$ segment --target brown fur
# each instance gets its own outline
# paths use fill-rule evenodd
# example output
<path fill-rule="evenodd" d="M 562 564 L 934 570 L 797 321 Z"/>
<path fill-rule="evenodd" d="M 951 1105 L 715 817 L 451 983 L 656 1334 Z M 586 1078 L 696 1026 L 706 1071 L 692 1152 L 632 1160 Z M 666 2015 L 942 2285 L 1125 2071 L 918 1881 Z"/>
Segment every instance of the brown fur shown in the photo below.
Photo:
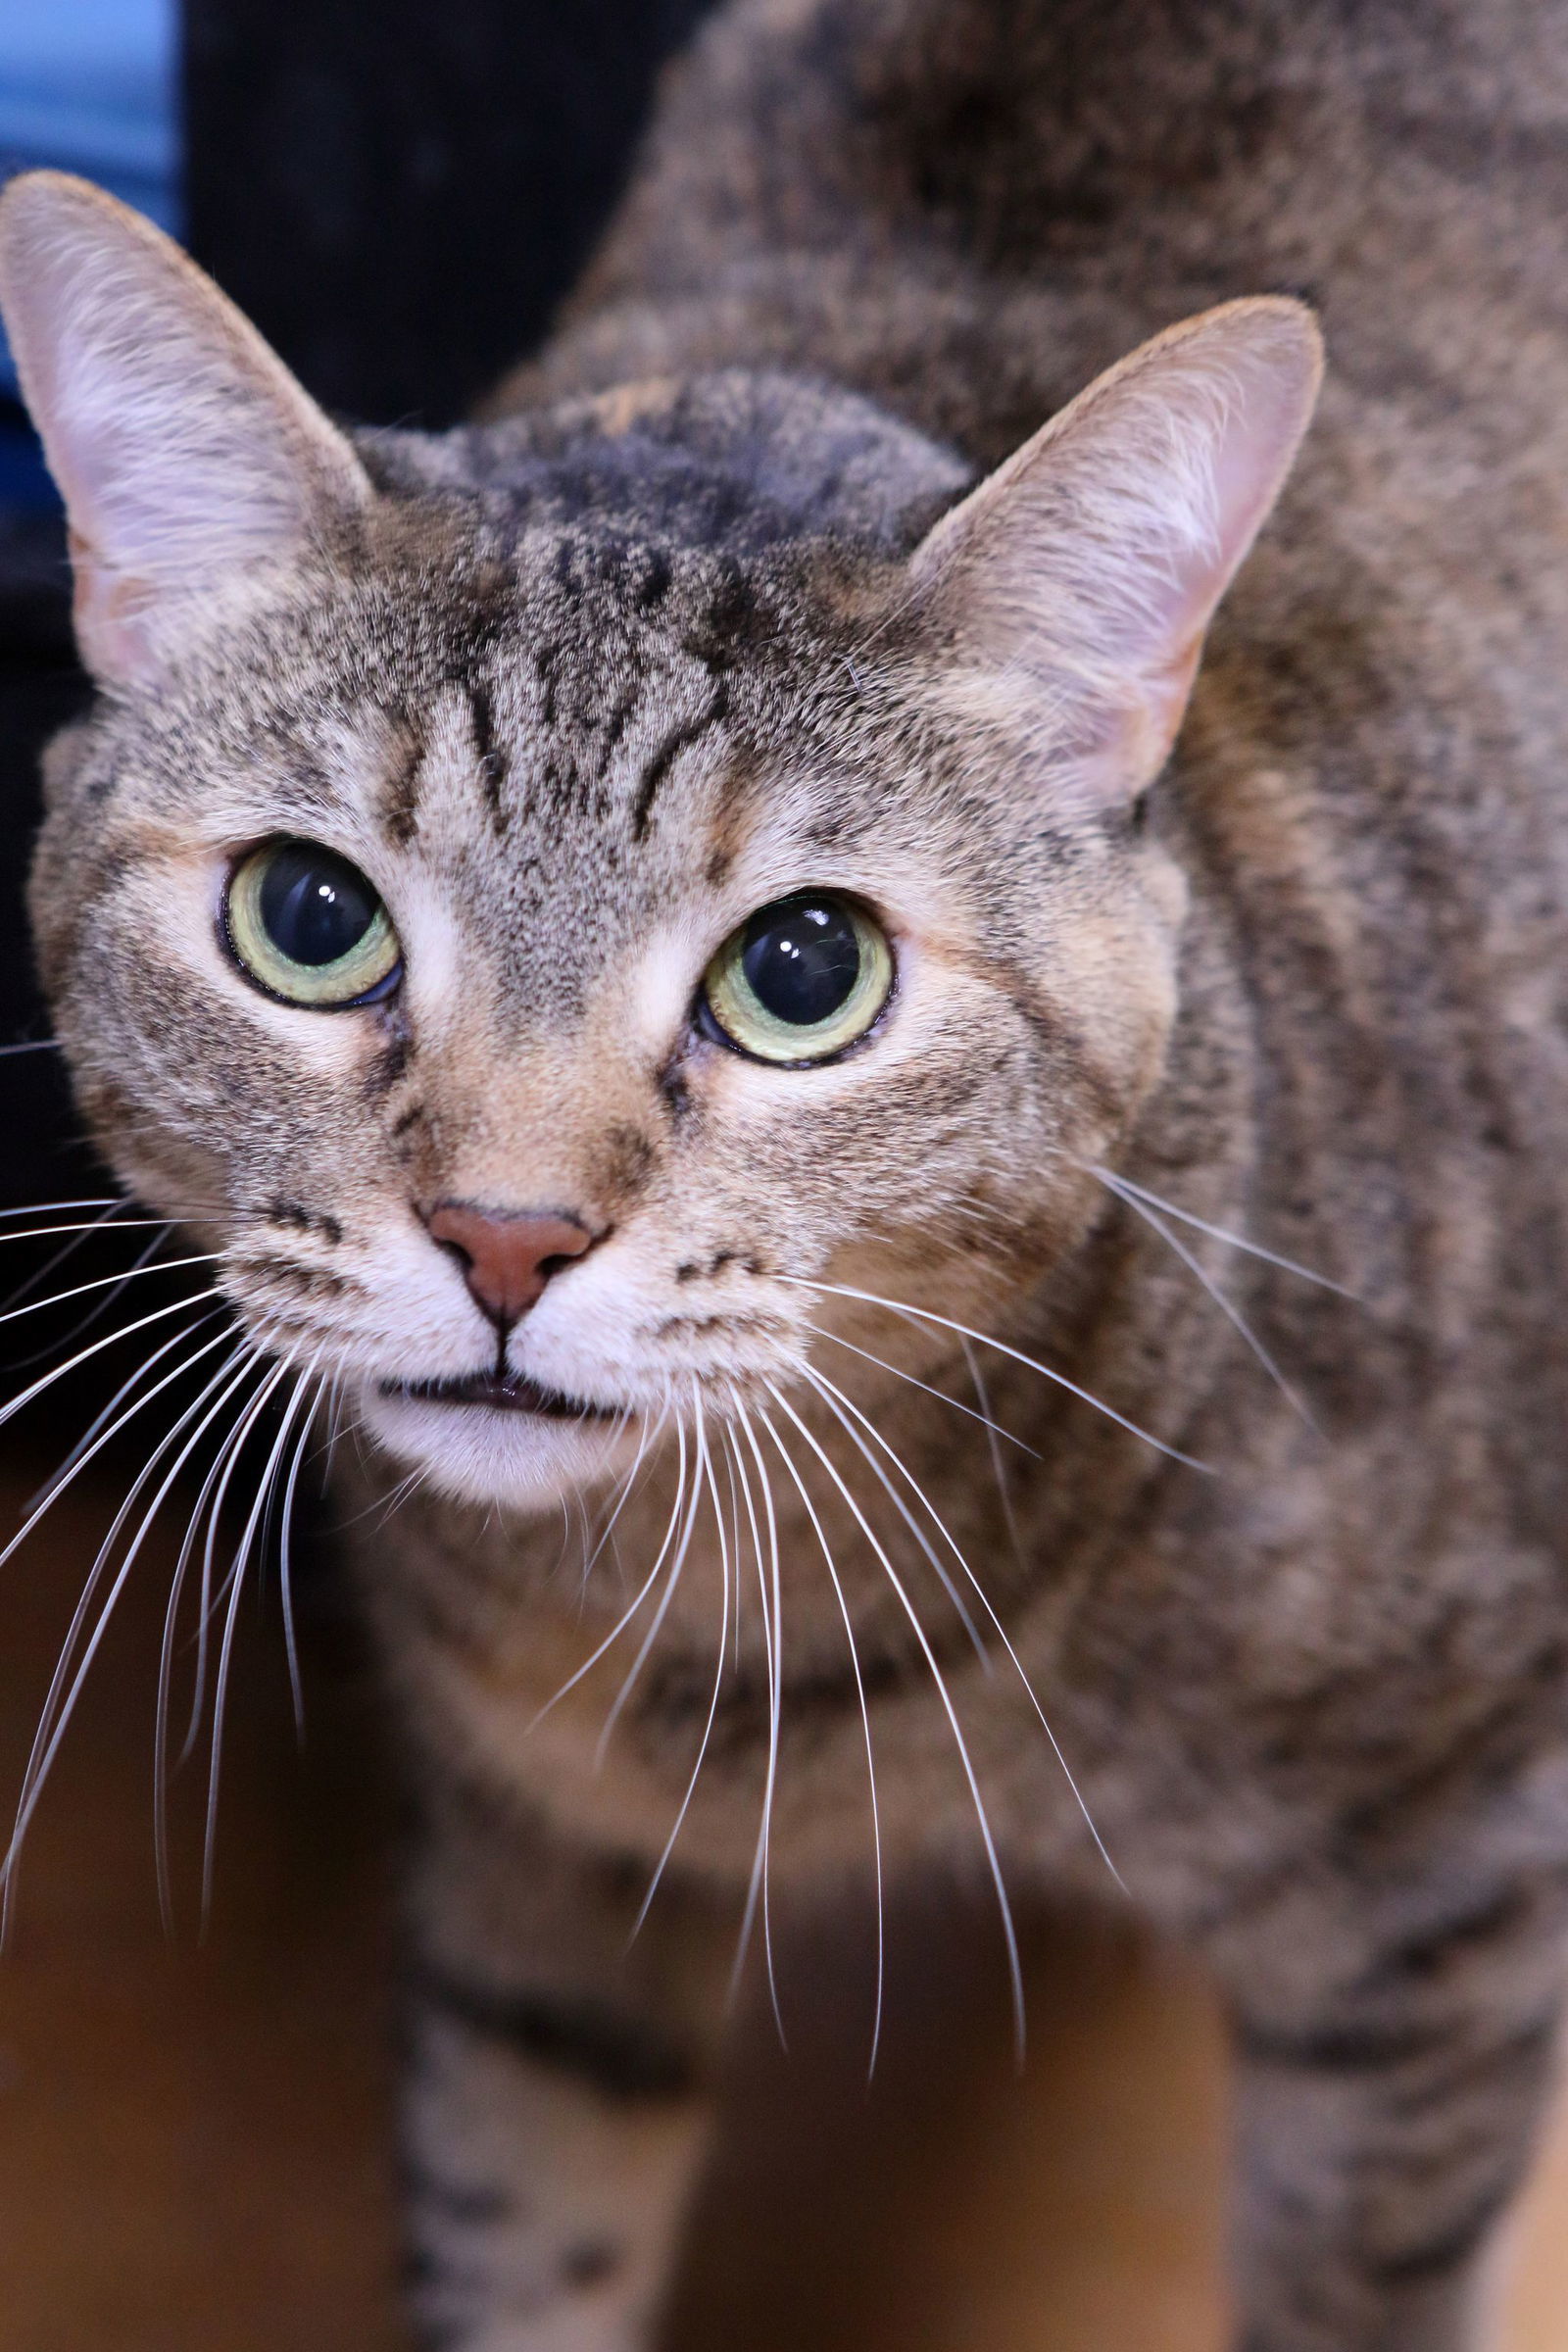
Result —
<path fill-rule="evenodd" d="M 472 1464 L 362 1544 L 362 1584 L 417 1759 L 426 1853 L 412 1904 L 421 1986 L 418 2161 L 462 2177 L 416 2206 L 431 2340 L 488 2347 L 641 2343 L 696 2150 L 724 1974 L 771 1792 L 766 1877 L 776 1900 L 867 1871 L 866 1691 L 885 1869 L 982 1872 L 974 1803 L 933 1678 L 942 1670 L 1009 1880 L 1132 1904 L 1205 1954 L 1231 2000 L 1243 2079 L 1237 2268 L 1246 2352 L 1450 2352 L 1472 2342 L 1475 2259 L 1523 2164 L 1558 2014 L 1568 1824 L 1564 1558 L 1565 584 L 1568 380 L 1554 178 L 1568 122 L 1568 51 L 1554 7 L 1048 0 L 743 0 L 675 74 L 623 212 L 554 341 L 468 434 L 360 437 L 370 499 L 338 489 L 334 527 L 150 687 L 120 694 L 55 755 L 34 900 L 45 970 L 84 1102 L 117 1165 L 154 1200 L 250 1218 L 221 1277 L 263 1344 L 374 1378 L 469 1370 L 477 1337 L 408 1204 L 442 1197 L 566 1205 L 636 1249 L 636 1309 L 608 1299 L 608 1249 L 560 1281 L 527 1328 L 557 1385 L 655 1411 L 668 1376 L 761 1403 L 790 1446 L 839 1571 L 858 1666 L 800 1490 L 769 1459 L 784 1580 L 718 1481 L 679 1578 L 577 1682 L 658 1555 L 675 1494 L 668 1433 L 631 1495 L 587 1584 L 561 1562 L 559 1519 L 492 1504 Z M 950 661 L 978 608 L 959 600 L 939 644 L 905 564 L 958 490 L 1140 337 L 1213 301 L 1284 287 L 1320 305 L 1334 362 L 1318 423 L 1273 525 L 1222 612 L 1172 765 L 1146 803 L 1024 794 L 1035 718 Z M 773 892 L 764 843 L 782 827 L 841 885 L 916 909 L 924 977 L 884 1040 L 789 1097 L 718 1053 L 670 1052 L 659 941 L 716 937 Z M 220 968 L 205 909 L 227 844 L 326 826 L 392 902 L 447 909 L 440 992 L 307 1034 Z M 985 1359 L 985 1409 L 1028 1444 L 994 1471 L 978 1423 L 831 1344 L 813 1352 L 927 1488 L 1041 1698 L 1058 1756 L 1004 1654 L 983 1672 L 957 1605 L 997 1654 L 987 1612 L 906 1491 L 904 1518 L 808 1390 L 768 1395 L 821 1327 L 973 1403 L 954 1334 L 798 1287 L 820 1276 L 988 1331 L 1113 1408 L 1117 1422 L 1004 1353 Z M 710 1704 L 714 1723 L 672 1863 L 627 1970 L 617 1956 L 687 1791 Z M 723 1560 L 738 1547 L 746 1577 L 734 1670 L 713 1682 Z M 1327 1290 L 1098 1180 L 1118 1179 L 1331 1280 Z M 660 1628 L 598 1773 L 600 1733 L 656 1604 Z M 777 1604 L 783 1708 L 772 1770 L 764 1624 Z M 373 1452 L 346 1480 L 376 1494 L 398 1474 Z"/>

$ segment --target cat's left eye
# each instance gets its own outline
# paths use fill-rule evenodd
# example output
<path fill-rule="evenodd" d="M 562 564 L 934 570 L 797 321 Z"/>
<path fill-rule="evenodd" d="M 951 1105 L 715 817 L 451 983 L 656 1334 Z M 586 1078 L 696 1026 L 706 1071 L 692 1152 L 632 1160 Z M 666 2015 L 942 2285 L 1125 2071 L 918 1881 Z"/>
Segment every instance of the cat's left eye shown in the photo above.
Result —
<path fill-rule="evenodd" d="M 804 1066 L 834 1058 L 867 1033 L 887 1004 L 895 979 L 894 956 L 885 934 L 865 909 L 832 892 L 802 892 L 761 908 L 718 950 L 705 976 L 700 1010 L 722 1041 L 750 1057 L 777 1064 Z"/>
<path fill-rule="evenodd" d="M 390 993 L 401 973 L 401 947 L 385 907 L 369 882 L 356 867 L 321 845 L 286 837 L 264 844 L 243 858 L 230 878 L 223 906 L 223 930 L 230 952 L 246 975 L 267 994 L 297 1005 L 318 1009 L 345 1009 L 378 1001 Z"/>

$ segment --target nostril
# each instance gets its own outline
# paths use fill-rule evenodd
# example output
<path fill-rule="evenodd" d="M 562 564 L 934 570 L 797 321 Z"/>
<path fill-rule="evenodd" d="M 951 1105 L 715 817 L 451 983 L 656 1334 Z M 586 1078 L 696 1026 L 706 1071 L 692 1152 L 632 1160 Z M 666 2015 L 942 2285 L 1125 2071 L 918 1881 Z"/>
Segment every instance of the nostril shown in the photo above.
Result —
<path fill-rule="evenodd" d="M 494 1210 L 448 1200 L 421 1214 L 432 1240 L 462 1264 L 469 1292 L 485 1314 L 505 1330 L 536 1303 L 550 1280 L 577 1260 L 599 1238 L 579 1218 L 562 1212 Z"/>

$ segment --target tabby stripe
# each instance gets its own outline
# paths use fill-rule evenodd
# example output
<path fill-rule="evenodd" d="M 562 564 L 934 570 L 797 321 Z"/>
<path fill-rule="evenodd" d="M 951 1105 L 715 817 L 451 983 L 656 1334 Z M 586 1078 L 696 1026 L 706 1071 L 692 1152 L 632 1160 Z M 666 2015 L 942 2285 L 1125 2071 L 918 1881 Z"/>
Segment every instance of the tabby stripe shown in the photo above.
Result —
<path fill-rule="evenodd" d="M 1506 2177 L 1491 2184 L 1456 2220 L 1418 2244 L 1394 2255 L 1380 2258 L 1362 2257 L 1360 2266 L 1365 2277 L 1387 2286 L 1411 2285 L 1434 2279 L 1468 2261 L 1508 2203 L 1518 2184 L 1519 2169 L 1511 2169 Z"/>
<path fill-rule="evenodd" d="M 728 707 L 728 688 L 723 679 L 715 680 L 708 705 L 697 715 L 675 727 L 653 756 L 644 773 L 632 811 L 632 826 L 634 837 L 641 840 L 646 834 L 656 797 L 676 758 L 700 739 L 702 735 L 725 716 Z"/>
<path fill-rule="evenodd" d="M 1554 2017 L 1529 2022 L 1501 2040 L 1454 2048 L 1447 2063 L 1437 2066 L 1396 2097 L 1397 2112 L 1408 2118 L 1437 2103 L 1454 2101 L 1479 2088 L 1492 2095 L 1515 2074 L 1548 2068 L 1557 2038 L 1558 2020 Z"/>
<path fill-rule="evenodd" d="M 437 2174 L 404 2150 L 398 2167 L 401 2185 L 408 2204 L 421 2212 L 458 2225 L 476 2226 L 493 2224 L 506 2220 L 513 2210 L 510 2196 L 500 2188 L 457 2181 Z"/>
<path fill-rule="evenodd" d="M 509 812 L 503 798 L 503 789 L 509 773 L 509 761 L 495 741 L 492 698 L 488 686 L 478 681 L 470 681 L 468 687 L 471 730 L 484 798 L 493 831 L 501 837 L 508 828 Z"/>
<path fill-rule="evenodd" d="M 401 729 L 407 730 L 401 761 L 387 779 L 380 811 L 382 827 L 393 842 L 403 847 L 412 841 L 417 829 L 422 767 L 427 748 L 422 729 L 416 727 L 405 710 L 397 714 Z"/>
<path fill-rule="evenodd" d="M 1446 2060 L 1439 2070 L 1441 2089 L 1460 2086 L 1465 2077 L 1510 2061 L 1547 2054 L 1558 2031 L 1555 2014 L 1523 2021 L 1504 2040 L 1478 2042 L 1456 2034 L 1450 2018 L 1422 2024 L 1342 2024 L 1294 2033 L 1242 2024 L 1237 2033 L 1238 2052 L 1248 2060 L 1284 2069 L 1363 2074 Z"/>
<path fill-rule="evenodd" d="M 1534 1890 L 1510 1886 L 1405 1938 L 1387 1955 L 1383 1972 L 1392 1977 L 1427 1977 L 1435 1974 L 1455 1953 L 1470 1945 L 1481 1945 L 1510 1934 L 1522 1924 L 1534 1906 Z"/>
<path fill-rule="evenodd" d="M 437 1971 L 418 1974 L 415 1988 L 431 2005 L 476 2034 L 503 2043 L 539 2066 L 578 2077 L 606 2098 L 617 2101 L 677 2099 L 692 2096 L 699 2086 L 698 2071 L 687 2055 L 647 2028 L 599 2005 L 564 2001 L 545 1992 L 505 1992 Z"/>
<path fill-rule="evenodd" d="M 1237 2036 L 1240 2053 L 1248 2060 L 1284 2069 L 1360 2074 L 1395 2068 L 1436 2055 L 1450 2038 L 1451 2029 L 1446 2026 L 1356 2026 L 1345 2025 L 1294 2033 L 1244 2026 Z"/>

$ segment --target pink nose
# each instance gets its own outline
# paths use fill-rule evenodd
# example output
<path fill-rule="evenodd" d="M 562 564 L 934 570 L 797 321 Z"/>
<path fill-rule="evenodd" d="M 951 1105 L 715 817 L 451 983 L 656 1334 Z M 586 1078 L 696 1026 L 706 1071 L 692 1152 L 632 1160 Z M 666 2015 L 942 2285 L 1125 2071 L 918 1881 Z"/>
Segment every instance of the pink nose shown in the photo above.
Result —
<path fill-rule="evenodd" d="M 440 1202 L 423 1219 L 433 1240 L 451 1250 L 462 1261 L 468 1290 L 484 1313 L 505 1331 L 537 1302 L 551 1277 L 587 1250 L 595 1237 L 577 1220 L 551 1213 L 490 1211 L 455 1202 Z"/>

